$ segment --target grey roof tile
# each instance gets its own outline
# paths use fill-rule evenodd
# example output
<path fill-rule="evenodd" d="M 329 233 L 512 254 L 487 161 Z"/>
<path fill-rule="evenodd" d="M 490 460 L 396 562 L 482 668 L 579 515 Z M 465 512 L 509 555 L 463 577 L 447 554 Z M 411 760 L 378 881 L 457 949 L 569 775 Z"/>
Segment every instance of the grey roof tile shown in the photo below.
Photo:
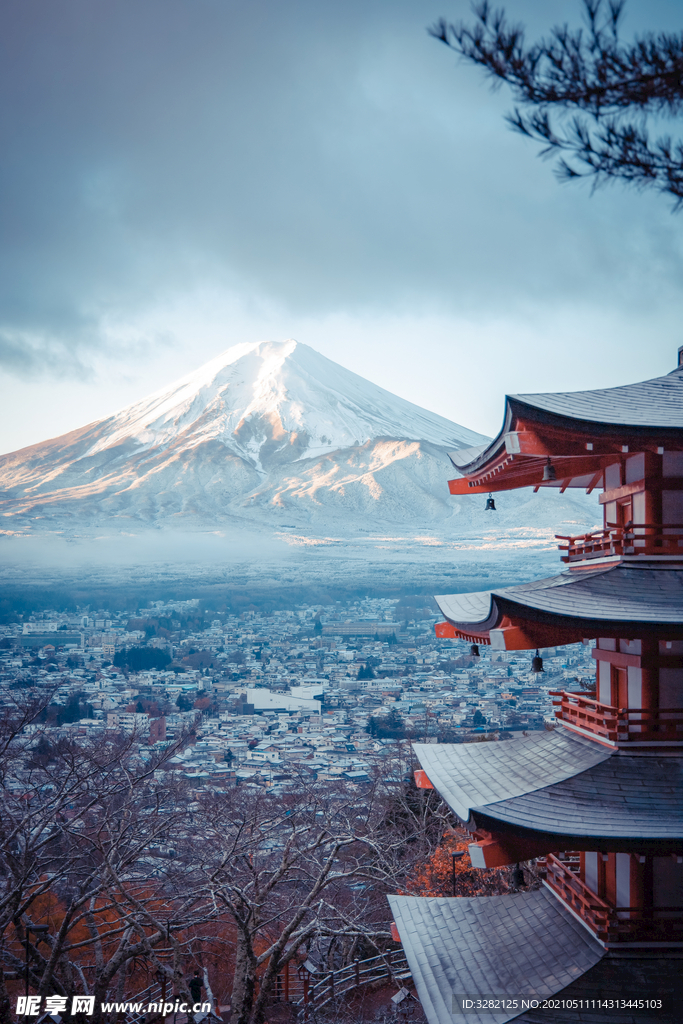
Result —
<path fill-rule="evenodd" d="M 579 420 L 613 425 L 672 428 L 683 428 L 683 368 L 677 368 L 667 375 L 638 383 L 613 388 L 565 393 L 547 393 L 510 395 L 511 399 L 540 410 Z"/>
<path fill-rule="evenodd" d="M 463 821 L 467 821 L 473 807 L 482 806 L 519 796 L 569 778 L 609 758 L 612 751 L 589 740 L 578 737 L 564 729 L 534 734 L 495 744 L 414 744 L 413 748 L 428 777 L 443 798 Z"/>
<path fill-rule="evenodd" d="M 562 729 L 534 734 L 495 744 L 414 744 L 414 750 L 431 783 L 462 821 L 477 820 L 478 815 L 505 825 L 563 836 L 615 839 L 683 840 L 683 757 L 620 756 L 607 748 Z"/>
<path fill-rule="evenodd" d="M 454 1018 L 451 1012 L 453 994 L 518 996 L 523 994 L 551 996 L 595 965 L 604 954 L 604 950 L 546 889 L 513 895 L 473 898 L 428 898 L 401 896 L 388 897 L 420 999 L 430 1024 L 453 1024 L 454 1019 L 465 1024 L 502 1024 L 518 1015 L 518 1011 L 495 1014 L 468 1014 Z M 475 931 L 463 931 L 465 918 L 476 920 Z"/>
<path fill-rule="evenodd" d="M 472 809 L 504 823 L 562 835 L 636 839 L 683 839 L 683 757 L 623 757 L 611 755 L 607 760 L 556 784 L 508 799 Z"/>
<path fill-rule="evenodd" d="M 648 622 L 683 625 L 683 571 L 664 567 L 655 568 L 652 563 L 622 564 L 578 572 L 568 570 L 556 576 L 516 586 L 469 594 L 440 595 L 435 598 L 445 617 L 456 625 L 484 630 L 495 627 L 508 603 L 558 615 L 595 621 Z"/>

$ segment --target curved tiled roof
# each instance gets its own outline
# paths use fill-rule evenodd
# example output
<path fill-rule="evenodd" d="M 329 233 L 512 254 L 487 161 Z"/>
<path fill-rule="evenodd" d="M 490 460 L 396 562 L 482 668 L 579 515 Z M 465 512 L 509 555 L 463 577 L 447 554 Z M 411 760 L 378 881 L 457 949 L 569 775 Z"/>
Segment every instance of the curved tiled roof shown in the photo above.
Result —
<path fill-rule="evenodd" d="M 519 402 L 540 410 L 569 418 L 611 425 L 683 429 L 683 367 L 679 367 L 667 375 L 638 383 L 613 388 L 564 393 L 517 394 L 508 396 L 510 401 Z"/>
<path fill-rule="evenodd" d="M 683 838 L 683 757 L 617 756 L 613 750 L 561 728 L 497 743 L 477 744 L 413 744 L 413 748 L 432 785 L 460 819 L 482 827 L 478 815 L 486 816 L 486 828 L 495 823 L 561 836 L 658 840 L 679 840 Z"/>
<path fill-rule="evenodd" d="M 483 629 L 491 628 L 494 623 L 494 605 L 507 607 L 507 602 L 550 614 L 578 619 L 683 625 L 683 570 L 655 567 L 657 563 L 641 564 L 621 564 L 590 570 L 573 571 L 569 570 L 552 577 L 520 585 L 471 594 L 441 595 L 435 598 L 444 615 L 453 623 Z"/>
<path fill-rule="evenodd" d="M 481 808 L 527 794 L 570 778 L 608 759 L 612 753 L 610 749 L 562 728 L 549 732 L 539 732 L 505 741 L 483 744 L 414 744 L 413 748 L 430 781 L 459 818 L 466 822 L 474 808 Z"/>
<path fill-rule="evenodd" d="M 498 1012 L 453 1014 L 453 996 L 471 997 L 497 995 L 513 998 L 521 996 L 548 998 L 578 979 L 604 956 L 604 950 L 546 888 L 512 895 L 466 898 L 392 896 L 388 898 L 423 1009 L 430 1024 L 502 1024 L 520 1015 L 521 1008 Z"/>
<path fill-rule="evenodd" d="M 639 756 L 620 757 L 612 756 L 598 764 L 558 783 L 474 810 L 480 810 L 497 821 L 516 826 L 566 836 L 597 836 L 607 838 L 678 840 L 683 839 L 683 758 Z"/>
<path fill-rule="evenodd" d="M 658 438 L 657 444 L 680 450 L 683 442 L 680 432 L 683 428 L 683 365 L 667 375 L 631 385 L 590 391 L 507 395 L 502 428 L 490 442 L 448 453 L 458 471 L 466 477 L 475 477 L 494 467 L 499 478 L 487 474 L 483 480 L 469 482 L 484 489 L 487 484 L 497 490 L 530 485 L 557 486 L 543 482 L 540 472 L 544 452 L 558 458 L 571 454 L 570 436 L 578 431 L 581 451 L 574 451 L 574 455 L 583 454 L 584 471 L 572 470 L 568 479 L 581 478 L 585 472 L 590 478 L 604 465 L 600 460 L 592 466 L 585 462 L 584 442 L 586 437 L 622 437 L 621 444 L 633 445 L 653 431 Z M 524 432 L 534 423 L 537 430 L 544 424 L 569 433 L 555 451 L 545 451 L 544 444 L 554 446 L 559 439 L 546 437 L 539 452 L 523 454 L 513 438 L 521 423 Z M 589 486 L 585 481 L 564 486 Z M 601 454 L 614 450 L 608 446 Z M 505 468 L 511 460 L 513 465 Z"/>

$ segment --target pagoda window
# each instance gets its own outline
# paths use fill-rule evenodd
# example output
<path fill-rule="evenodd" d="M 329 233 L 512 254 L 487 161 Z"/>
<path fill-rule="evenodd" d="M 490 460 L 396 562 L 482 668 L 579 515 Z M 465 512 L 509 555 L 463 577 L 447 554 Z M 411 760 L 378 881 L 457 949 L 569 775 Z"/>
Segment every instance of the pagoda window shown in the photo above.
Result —
<path fill-rule="evenodd" d="M 632 521 L 635 523 L 643 523 L 647 522 L 645 511 L 645 492 L 638 492 L 632 496 Z"/>
<path fill-rule="evenodd" d="M 598 649 L 610 651 L 617 651 L 617 643 L 616 639 L 612 638 L 599 638 L 597 642 Z"/>
<path fill-rule="evenodd" d="M 606 898 L 606 879 L 608 866 L 610 859 L 614 862 L 614 855 L 595 851 L 585 851 L 580 854 L 581 862 L 581 876 L 584 883 L 595 895 L 602 899 Z"/>
<path fill-rule="evenodd" d="M 683 490 L 662 490 L 662 511 L 664 524 L 668 523 L 678 525 L 683 524 Z"/>
<path fill-rule="evenodd" d="M 674 856 L 660 857 L 655 856 L 653 860 L 652 880 L 653 884 L 653 907 L 683 907 L 683 863 L 678 863 L 678 859 Z M 671 911 L 670 917 L 680 916 L 675 911 Z M 658 917 L 667 916 L 665 912 L 659 911 Z"/>
<path fill-rule="evenodd" d="M 642 669 L 638 667 L 629 666 L 627 670 L 628 676 L 628 707 L 633 708 L 642 708 Z"/>
<path fill-rule="evenodd" d="M 607 705 L 611 705 L 611 667 L 609 663 L 605 661 L 598 661 L 597 665 L 598 679 L 598 698 L 601 703 Z"/>
<path fill-rule="evenodd" d="M 605 482 L 604 489 L 607 491 L 619 488 L 622 484 L 622 468 L 620 462 L 609 466 L 605 470 Z"/>
<path fill-rule="evenodd" d="M 663 453 L 662 462 L 662 475 L 665 477 L 683 477 L 683 452 L 679 451 L 667 451 Z"/>
<path fill-rule="evenodd" d="M 610 704 L 612 707 L 623 708 L 627 707 L 629 703 L 629 690 L 627 669 L 611 666 L 610 691 Z"/>
<path fill-rule="evenodd" d="M 645 456 L 643 452 L 628 458 L 625 463 L 625 483 L 630 484 L 644 479 L 645 475 Z"/>
<path fill-rule="evenodd" d="M 660 706 L 663 708 L 683 708 L 683 668 L 676 668 L 664 667 L 659 669 L 659 678 Z"/>
<path fill-rule="evenodd" d="M 631 853 L 618 852 L 615 856 L 616 864 L 616 907 L 631 907 Z M 629 918 L 631 914 L 623 912 L 618 913 L 618 917 L 623 918 Z"/>
<path fill-rule="evenodd" d="M 599 891 L 600 887 L 599 876 L 599 854 L 594 851 L 586 851 L 584 855 L 584 881 L 588 888 L 597 895 L 601 895 Z"/>
<path fill-rule="evenodd" d="M 621 639 L 619 642 L 619 648 L 620 652 L 625 653 L 639 655 L 641 654 L 642 647 L 641 640 L 631 640 Z"/>

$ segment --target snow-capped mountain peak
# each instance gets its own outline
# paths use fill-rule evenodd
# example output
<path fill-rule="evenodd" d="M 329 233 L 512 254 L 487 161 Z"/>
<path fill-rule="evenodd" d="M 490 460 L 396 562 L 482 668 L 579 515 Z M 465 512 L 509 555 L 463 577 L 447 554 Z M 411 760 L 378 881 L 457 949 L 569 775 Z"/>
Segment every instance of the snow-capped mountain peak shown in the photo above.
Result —
<path fill-rule="evenodd" d="M 254 534 L 300 539 L 302 544 L 319 543 L 311 537 L 360 537 L 372 530 L 388 531 L 388 537 L 416 529 L 425 541 L 490 528 L 478 496 L 450 497 L 446 480 L 453 474 L 447 451 L 487 440 L 479 434 L 402 399 L 337 364 L 307 346 L 291 341 L 238 345 L 165 388 L 107 418 L 40 444 L 0 457 L 0 510 L 4 533 L 40 535 L 45 532 L 72 538 L 109 526 L 126 537 L 133 528 L 164 530 L 228 531 L 231 537 Z M 558 518 L 568 518 L 550 500 L 534 502 L 533 515 L 521 511 L 520 498 L 511 497 L 507 507 L 514 539 L 532 517 L 534 535 L 551 536 Z M 571 519 L 578 518 L 572 501 L 563 498 Z"/>
<path fill-rule="evenodd" d="M 296 341 L 238 344 L 171 385 L 124 409 L 101 424 L 105 428 L 89 450 L 89 456 L 134 439 L 139 450 L 175 444 L 190 447 L 215 438 L 251 460 L 258 461 L 257 454 L 266 442 L 281 439 L 281 444 L 294 444 L 299 459 L 366 442 L 378 436 L 403 437 L 457 448 L 482 441 L 481 436 L 442 417 L 402 400 Z"/>

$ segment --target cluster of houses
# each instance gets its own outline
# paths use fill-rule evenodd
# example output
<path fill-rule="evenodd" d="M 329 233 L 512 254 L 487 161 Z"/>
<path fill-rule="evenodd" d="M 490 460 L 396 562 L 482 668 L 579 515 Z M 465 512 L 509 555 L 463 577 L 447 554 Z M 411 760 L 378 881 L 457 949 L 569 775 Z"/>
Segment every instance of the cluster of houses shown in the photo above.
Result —
<path fill-rule="evenodd" d="M 436 614 L 405 620 L 395 599 L 366 599 L 329 606 L 302 606 L 282 611 L 204 612 L 197 601 L 156 603 L 135 613 L 109 611 L 74 615 L 42 612 L 0 628 L 0 685 L 3 690 L 50 687 L 52 698 L 44 721 L 31 727 L 92 738 L 111 730 L 133 735 L 143 758 L 173 746 L 167 767 L 183 773 L 195 788 L 241 784 L 267 787 L 276 792 L 305 781 L 343 781 L 351 786 L 367 785 L 407 737 L 430 743 L 544 728 L 555 720 L 552 691 L 590 686 L 593 671 L 590 647 L 579 644 L 543 651 L 543 673 L 533 672 L 529 652 L 497 652 L 482 646 L 477 657 L 463 641 L 437 639 L 434 632 Z M 146 659 L 153 666 L 136 670 L 130 651 L 157 652 Z"/>

